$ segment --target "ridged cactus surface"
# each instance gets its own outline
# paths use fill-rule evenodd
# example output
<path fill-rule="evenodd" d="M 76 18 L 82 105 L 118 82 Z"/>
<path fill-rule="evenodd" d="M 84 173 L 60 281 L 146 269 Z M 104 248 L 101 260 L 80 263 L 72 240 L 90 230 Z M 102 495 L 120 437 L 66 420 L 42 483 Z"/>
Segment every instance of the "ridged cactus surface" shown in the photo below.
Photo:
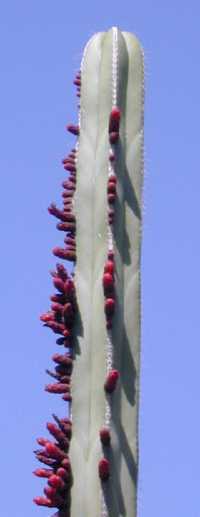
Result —
<path fill-rule="evenodd" d="M 76 126 L 68 125 L 68 129 L 77 136 L 75 148 L 63 161 L 64 167 L 70 174 L 68 180 L 63 182 L 63 209 L 59 210 L 52 204 L 48 210 L 59 219 L 58 228 L 66 233 L 64 248 L 54 248 L 53 253 L 62 259 L 69 259 L 75 264 L 72 276 L 59 264 L 53 275 L 53 281 L 58 293 L 52 296 L 54 305 L 49 312 L 42 316 L 42 321 L 60 335 L 56 343 L 66 348 L 65 353 L 53 359 L 61 367 L 56 369 L 57 383 L 46 391 L 64 394 L 63 398 L 70 404 L 70 419 L 53 417 L 57 424 L 57 436 L 50 431 L 57 440 L 56 445 L 47 440 L 44 444 L 44 458 L 52 472 L 39 477 L 47 477 L 50 490 L 46 490 L 46 498 L 34 498 L 37 504 L 58 508 L 57 517 L 136 517 L 138 465 L 138 424 L 140 349 L 140 263 L 141 241 L 141 199 L 143 172 L 143 53 L 137 40 L 133 35 L 113 28 L 107 32 L 94 34 L 84 49 L 80 72 L 76 75 L 77 94 L 80 99 L 78 122 Z M 36 456 L 43 453 L 36 451 Z"/>

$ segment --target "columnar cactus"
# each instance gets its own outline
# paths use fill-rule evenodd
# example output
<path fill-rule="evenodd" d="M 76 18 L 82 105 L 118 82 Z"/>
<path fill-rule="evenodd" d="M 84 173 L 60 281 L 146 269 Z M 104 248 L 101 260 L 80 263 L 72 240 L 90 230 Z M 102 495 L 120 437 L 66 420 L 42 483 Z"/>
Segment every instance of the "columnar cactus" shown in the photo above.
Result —
<path fill-rule="evenodd" d="M 58 335 L 57 344 L 65 349 L 65 353 L 57 353 L 52 357 L 56 366 L 54 371 L 46 371 L 54 380 L 44 388 L 50 393 L 62 394 L 62 398 L 69 403 L 70 415 L 59 418 L 53 414 L 54 421 L 46 425 L 55 442 L 46 437 L 37 439 L 41 449 L 35 451 L 37 459 L 45 464 L 45 468 L 35 469 L 36 476 L 47 478 L 47 485 L 44 490 L 44 497 L 35 497 L 35 502 L 39 505 L 57 508 L 56 517 L 136 517 L 137 480 L 138 474 L 138 419 L 140 352 L 140 260 L 141 238 L 141 198 L 143 171 L 143 54 L 137 39 L 132 35 L 114 27 L 107 32 L 95 34 L 89 41 L 84 51 L 80 69 L 74 81 L 80 99 L 78 125 L 68 124 L 67 129 L 76 136 L 75 146 L 63 161 L 64 168 L 69 175 L 63 182 L 63 208 L 59 209 L 52 203 L 48 211 L 60 220 L 56 227 L 65 234 L 65 247 L 53 249 L 53 254 L 61 259 L 69 260 L 75 265 L 71 275 L 60 262 L 52 274 L 56 293 L 51 296 L 51 309 L 41 316 L 41 320 Z"/>

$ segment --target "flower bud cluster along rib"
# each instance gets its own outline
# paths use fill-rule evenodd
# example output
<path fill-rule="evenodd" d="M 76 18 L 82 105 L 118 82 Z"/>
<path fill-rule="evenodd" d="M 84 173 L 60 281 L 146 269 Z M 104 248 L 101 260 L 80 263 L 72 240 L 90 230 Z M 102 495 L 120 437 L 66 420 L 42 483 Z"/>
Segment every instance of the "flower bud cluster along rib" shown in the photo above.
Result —
<path fill-rule="evenodd" d="M 39 317 L 45 326 L 59 336 L 56 341 L 57 345 L 65 347 L 65 353 L 55 353 L 52 357 L 55 366 L 53 372 L 47 368 L 46 372 L 51 378 L 52 382 L 45 386 L 45 392 L 61 395 L 63 400 L 68 402 L 70 406 L 70 418 L 59 418 L 53 414 L 54 422 L 48 422 L 46 426 L 54 441 L 47 438 L 38 438 L 37 442 L 42 448 L 34 451 L 38 461 L 44 464 L 45 468 L 35 469 L 34 474 L 38 477 L 47 479 L 47 484 L 44 489 L 44 496 L 34 497 L 36 505 L 59 509 L 53 517 L 70 517 L 70 491 L 72 484 L 72 475 L 70 462 L 68 454 L 72 433 L 71 400 L 71 376 L 73 368 L 73 349 L 74 339 L 73 332 L 77 311 L 77 305 L 73 271 L 71 274 L 63 264 L 57 263 L 55 271 L 51 272 L 55 293 L 50 296 L 51 305 L 49 310 Z M 78 143 L 62 161 L 63 166 L 69 175 L 62 183 L 63 190 L 62 194 L 63 209 L 58 208 L 53 202 L 48 209 L 49 213 L 58 219 L 57 229 L 64 232 L 64 247 L 54 247 L 53 256 L 72 262 L 74 266 L 76 262 L 76 219 L 73 211 L 74 205 L 73 197 L 76 189 L 76 158 Z M 73 83 L 77 86 L 77 96 L 80 97 L 81 81 L 81 73 L 79 70 Z M 76 136 L 79 136 L 79 125 L 68 124 L 67 130 Z"/>
<path fill-rule="evenodd" d="M 114 205 L 117 193 L 117 177 L 115 173 L 115 156 L 114 145 L 113 142 L 109 152 L 108 180 L 107 189 L 108 211 L 108 248 L 107 259 L 104 266 L 103 277 L 102 281 L 104 293 L 104 309 L 106 321 L 107 335 L 106 357 L 107 361 L 107 374 L 104 387 L 106 398 L 105 424 L 100 430 L 100 439 L 103 446 L 109 446 L 111 441 L 110 431 L 111 415 L 110 403 L 109 396 L 111 396 L 116 387 L 119 376 L 119 371 L 113 368 L 113 348 L 111 331 L 112 331 L 114 313 L 115 313 L 116 298 L 115 293 L 115 268 L 114 251 L 112 226 L 114 222 Z M 114 129 L 119 139 L 119 129 L 121 112 L 118 107 L 114 106 L 111 111 L 109 121 L 108 132 L 110 136 Z M 107 481 L 110 475 L 109 460 L 105 456 L 99 460 L 99 476 L 102 481 Z"/>
<path fill-rule="evenodd" d="M 99 462 L 99 476 L 102 483 L 106 482 L 112 474 L 110 471 L 109 454 L 109 447 L 111 445 L 111 435 L 110 431 L 111 423 L 111 397 L 116 387 L 119 376 L 119 372 L 113 366 L 113 352 L 112 333 L 113 319 L 115 311 L 116 302 L 115 289 L 115 266 L 114 247 L 113 228 L 115 213 L 115 203 L 117 195 L 117 177 L 115 171 L 116 152 L 115 151 L 116 145 L 119 139 L 119 135 L 121 112 L 117 104 L 118 70 L 118 33 L 117 28 L 113 27 L 112 60 L 112 109 L 110 113 L 108 124 L 108 135 L 110 146 L 109 150 L 108 163 L 107 201 L 108 203 L 108 248 L 107 259 L 104 266 L 103 277 L 102 281 L 104 293 L 104 308 L 107 332 L 106 357 L 107 374 L 104 385 L 104 389 L 106 398 L 105 409 L 105 421 L 104 425 L 100 430 L 100 438 L 103 450 L 103 456 Z M 101 517 L 108 517 L 109 513 L 105 499 L 103 487 L 101 493 Z"/>

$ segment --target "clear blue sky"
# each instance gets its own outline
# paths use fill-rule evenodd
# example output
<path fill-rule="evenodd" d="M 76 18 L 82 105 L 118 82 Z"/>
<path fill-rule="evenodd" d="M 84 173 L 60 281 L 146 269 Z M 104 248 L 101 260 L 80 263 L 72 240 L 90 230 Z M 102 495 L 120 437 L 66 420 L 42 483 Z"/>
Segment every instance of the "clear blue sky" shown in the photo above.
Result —
<path fill-rule="evenodd" d="M 146 166 L 144 196 L 144 229 L 142 271 L 143 275 L 142 301 L 143 305 L 142 382 L 140 432 L 140 464 L 139 517 L 200 517 L 200 419 L 199 396 L 200 392 L 199 281 L 200 248 L 199 239 L 199 202 L 200 174 L 199 145 L 200 37 L 199 27 L 200 9 L 198 1 L 182 2 L 178 0 L 164 2 L 157 0 L 82 2 L 35 0 L 6 0 L 0 7 L 1 78 L 0 82 L 1 198 L 0 208 L 1 242 L 1 374 L 0 378 L 1 438 L 1 516 L 6 517 L 45 517 L 54 512 L 36 507 L 32 504 L 32 496 L 41 494 L 43 483 L 31 476 L 36 464 L 32 451 L 35 447 L 35 437 L 42 435 L 52 410 L 61 410 L 61 403 L 43 391 L 43 386 L 46 381 L 45 368 L 50 366 L 50 357 L 55 349 L 53 336 L 39 324 L 38 316 L 48 308 L 48 297 L 52 291 L 49 271 L 55 263 L 50 249 L 61 242 L 53 220 L 47 213 L 47 207 L 51 201 L 59 202 L 63 173 L 60 161 L 73 142 L 73 138 L 65 132 L 65 123 L 76 120 L 76 97 L 72 82 L 75 72 L 79 67 L 83 46 L 93 33 L 118 25 L 120 29 L 135 32 L 143 43 L 146 59 L 146 81 L 145 132 Z"/>

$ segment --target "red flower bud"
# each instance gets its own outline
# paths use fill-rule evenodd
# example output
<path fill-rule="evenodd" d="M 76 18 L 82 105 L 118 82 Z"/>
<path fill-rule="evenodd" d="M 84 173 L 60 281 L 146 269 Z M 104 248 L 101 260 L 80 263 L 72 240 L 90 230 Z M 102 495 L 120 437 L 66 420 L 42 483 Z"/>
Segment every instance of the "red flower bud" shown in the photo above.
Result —
<path fill-rule="evenodd" d="M 106 481 L 109 477 L 110 473 L 109 465 L 109 461 L 106 458 L 102 458 L 99 462 L 99 466 L 98 468 L 99 472 L 99 476 L 102 481 Z"/>
<path fill-rule="evenodd" d="M 57 304 L 57 303 L 62 306 L 62 304 L 63 306 L 66 300 L 66 298 L 64 294 L 63 295 L 59 294 L 53 294 L 55 295 L 51 295 L 50 300 L 55 303 Z"/>
<path fill-rule="evenodd" d="M 107 190 L 110 195 L 111 193 L 116 195 L 116 184 L 113 182 L 109 181 L 108 184 Z"/>
<path fill-rule="evenodd" d="M 53 487 L 55 488 L 59 488 L 60 489 L 64 488 L 65 485 L 62 479 L 58 476 L 54 474 L 55 475 L 50 476 L 50 478 L 48 480 L 48 484 Z"/>
<path fill-rule="evenodd" d="M 70 201 L 67 197 L 67 199 L 64 199 L 63 202 L 64 210 L 66 214 L 66 212 L 71 213 L 73 209 L 73 207 L 71 201 L 71 199 Z"/>
<path fill-rule="evenodd" d="M 71 339 L 72 337 L 71 328 L 69 328 L 69 322 L 68 324 L 68 328 L 65 327 L 65 330 L 63 332 L 63 336 L 67 339 Z M 65 324 L 66 326 L 66 321 Z"/>
<path fill-rule="evenodd" d="M 114 106 L 111 111 L 109 121 L 109 133 L 115 132 L 119 132 L 119 128 L 120 124 L 121 113 L 120 109 L 116 106 Z"/>
<path fill-rule="evenodd" d="M 40 320 L 45 323 L 48 322 L 52 321 L 54 318 L 54 313 L 52 311 L 48 311 L 50 312 L 45 313 L 40 316 Z"/>
<path fill-rule="evenodd" d="M 111 225 L 114 223 L 114 216 L 109 216 L 108 222 L 110 226 Z"/>
<path fill-rule="evenodd" d="M 109 261 L 106 261 L 104 268 L 104 272 L 107 273 L 111 273 L 109 274 L 113 275 L 115 269 L 114 262 L 111 260 L 107 260 Z"/>
<path fill-rule="evenodd" d="M 57 490 L 57 488 L 54 488 L 52 487 L 48 486 L 44 488 L 44 492 L 47 497 L 48 497 L 51 501 L 56 494 Z"/>
<path fill-rule="evenodd" d="M 64 432 L 66 436 L 70 441 L 72 434 L 72 424 L 70 420 L 68 419 L 60 419 L 54 414 L 52 415 L 55 420 L 58 424 L 58 425 L 63 432 Z M 63 467 L 69 468 L 70 467 L 66 467 L 65 464 L 62 464 Z M 64 461 L 65 463 L 65 460 Z M 68 461 L 69 463 L 69 460 Z"/>
<path fill-rule="evenodd" d="M 48 442 L 45 447 L 45 450 L 49 457 L 55 459 L 59 461 L 62 461 L 66 456 L 66 454 L 58 447 L 54 444 L 52 442 Z"/>
<path fill-rule="evenodd" d="M 104 273 L 103 278 L 103 284 L 105 291 L 113 289 L 114 285 L 114 279 L 112 274 L 108 272 L 106 273 Z"/>
<path fill-rule="evenodd" d="M 39 469 L 39 468 L 34 471 L 33 472 L 34 475 L 41 478 L 48 478 L 53 474 L 53 470 L 51 469 Z"/>
<path fill-rule="evenodd" d="M 58 277 L 62 279 L 65 282 L 68 278 L 68 273 L 66 269 L 63 264 L 57 263 L 56 266 L 57 273 Z"/>
<path fill-rule="evenodd" d="M 115 390 L 117 382 L 119 377 L 119 373 L 118 370 L 113 369 L 112 371 L 111 369 L 107 376 L 104 386 L 105 390 L 107 393 L 111 393 Z"/>
<path fill-rule="evenodd" d="M 63 188 L 67 190 L 68 190 L 68 188 L 69 180 L 64 180 L 62 183 Z M 61 196 L 65 198 L 65 197 L 69 197 L 67 196 Z M 73 175 L 72 178 L 74 178 Z"/>
<path fill-rule="evenodd" d="M 64 458 L 61 462 L 62 467 L 68 472 L 66 473 L 71 473 L 71 464 L 68 458 Z"/>
<path fill-rule="evenodd" d="M 57 247 L 53 249 L 53 254 L 58 257 L 62 259 L 64 259 L 70 261 L 75 261 L 76 259 L 76 255 L 74 251 L 71 251 L 67 249 L 63 248 L 61 248 Z M 68 222 L 67 224 L 69 224 Z"/>
<path fill-rule="evenodd" d="M 75 288 L 74 281 L 72 279 L 68 279 L 65 283 L 65 291 L 70 298 L 73 298 L 75 295 Z"/>
<path fill-rule="evenodd" d="M 74 193 L 73 191 L 66 190 L 66 191 L 62 193 L 62 196 L 64 199 L 63 203 L 66 199 L 66 201 L 71 202 L 72 202 L 72 200 Z"/>
<path fill-rule="evenodd" d="M 73 153 L 69 153 L 62 161 L 62 163 L 63 165 L 68 162 L 74 164 L 75 164 L 75 155 Z"/>
<path fill-rule="evenodd" d="M 35 497 L 33 500 L 34 503 L 40 506 L 53 507 L 52 502 L 50 499 L 44 497 L 38 496 L 40 497 Z"/>
<path fill-rule="evenodd" d="M 56 353 L 52 356 L 52 360 L 59 365 L 66 366 L 71 366 L 73 362 L 71 357 L 67 353 L 65 354 L 60 354 Z"/>
<path fill-rule="evenodd" d="M 60 277 L 56 277 L 53 279 L 53 283 L 56 289 L 58 289 L 59 292 L 63 294 L 64 292 L 65 294 L 65 284 L 63 280 L 64 279 L 58 278 Z"/>
<path fill-rule="evenodd" d="M 79 136 L 80 129 L 78 125 L 68 124 L 70 125 L 66 125 L 68 126 L 66 127 L 68 131 L 77 136 L 78 134 Z"/>
<path fill-rule="evenodd" d="M 45 446 L 47 442 L 48 444 L 49 440 L 42 437 L 38 437 L 40 438 L 37 438 L 37 443 L 42 446 Z"/>
<path fill-rule="evenodd" d="M 72 163 L 73 162 L 67 160 L 64 165 L 64 169 L 71 172 L 76 172 L 76 165 Z"/>
<path fill-rule="evenodd" d="M 58 230 L 66 232 L 71 231 L 75 231 L 76 227 L 76 226 L 75 222 L 68 222 L 64 223 L 58 223 L 56 226 Z M 55 255 L 54 251 L 53 249 L 53 252 Z M 54 249 L 57 250 L 57 248 Z M 59 247 L 58 249 L 60 249 Z"/>
<path fill-rule="evenodd" d="M 65 434 L 61 430 L 57 425 L 51 422 L 48 422 L 46 425 L 47 428 L 51 435 L 60 443 L 65 442 L 66 438 Z"/>
<path fill-rule="evenodd" d="M 43 454 L 39 453 L 36 453 L 36 456 L 37 460 L 41 462 L 50 467 L 54 467 L 55 461 L 47 457 Z"/>
<path fill-rule="evenodd" d="M 109 174 L 108 181 L 109 184 L 110 182 L 113 183 L 117 184 L 117 178 L 116 174 L 112 173 L 113 174 Z"/>
<path fill-rule="evenodd" d="M 49 213 L 64 222 L 67 221 L 66 216 L 66 214 L 61 210 L 56 207 L 56 205 L 52 204 L 48 207 L 48 209 Z"/>
<path fill-rule="evenodd" d="M 56 472 L 56 475 L 60 477 L 64 480 L 68 480 L 69 478 L 70 473 L 63 467 L 59 467 Z"/>
<path fill-rule="evenodd" d="M 109 429 L 106 427 L 102 427 L 100 430 L 100 439 L 103 445 L 107 446 L 111 444 L 110 443 L 111 438 Z"/>
<path fill-rule="evenodd" d="M 72 194 L 73 197 L 75 189 L 76 188 L 74 184 L 75 183 L 73 183 L 69 181 L 68 180 L 68 184 L 66 190 L 65 189 L 62 193 L 62 198 L 64 199 L 69 198 L 69 195 L 67 194 Z"/>
<path fill-rule="evenodd" d="M 63 400 L 69 402 L 73 401 L 72 400 L 72 397 L 70 392 L 66 393 L 62 396 L 62 398 Z"/>
<path fill-rule="evenodd" d="M 50 392 L 48 393 L 61 394 L 68 392 L 70 388 L 68 384 L 60 383 L 57 383 L 53 384 L 49 384 L 45 386 L 45 391 Z"/>
<path fill-rule="evenodd" d="M 66 240 L 67 242 L 67 238 L 65 238 L 64 241 L 65 245 L 66 243 L 66 248 L 67 250 L 75 253 L 76 251 L 76 245 L 68 244 L 67 244 Z"/>
<path fill-rule="evenodd" d="M 68 245 L 74 245 L 74 246 L 76 245 L 76 241 L 74 237 L 69 237 L 68 235 L 65 239 L 65 243 Z"/>
<path fill-rule="evenodd" d="M 75 222 L 76 218 L 75 220 L 75 215 L 72 213 L 65 213 L 66 217 L 66 222 Z"/>
<path fill-rule="evenodd" d="M 115 300 L 112 298 L 107 298 L 105 302 L 104 309 L 105 307 L 105 312 L 107 316 L 112 316 L 114 314 L 115 308 Z"/>
<path fill-rule="evenodd" d="M 51 306 L 52 311 L 53 311 L 57 313 L 62 314 L 63 312 L 63 305 L 62 305 L 58 303 L 52 303 Z"/>
<path fill-rule="evenodd" d="M 63 314 L 66 321 L 70 320 L 71 322 L 71 320 L 74 316 L 74 310 L 72 304 L 69 302 L 65 304 L 63 310 Z"/>
<path fill-rule="evenodd" d="M 76 78 L 73 82 L 73 84 L 77 86 L 81 86 L 81 79 L 80 78 Z"/>
<path fill-rule="evenodd" d="M 73 173 L 72 172 L 69 176 L 69 180 L 65 181 L 62 184 L 63 188 L 67 189 L 68 191 L 68 181 L 71 183 L 69 184 L 73 184 L 75 188 L 76 182 L 76 175 Z"/>
<path fill-rule="evenodd" d="M 65 329 L 64 324 L 53 321 L 49 321 L 47 322 L 46 322 L 44 326 L 50 328 L 54 333 L 59 334 L 63 334 L 63 333 Z"/>

